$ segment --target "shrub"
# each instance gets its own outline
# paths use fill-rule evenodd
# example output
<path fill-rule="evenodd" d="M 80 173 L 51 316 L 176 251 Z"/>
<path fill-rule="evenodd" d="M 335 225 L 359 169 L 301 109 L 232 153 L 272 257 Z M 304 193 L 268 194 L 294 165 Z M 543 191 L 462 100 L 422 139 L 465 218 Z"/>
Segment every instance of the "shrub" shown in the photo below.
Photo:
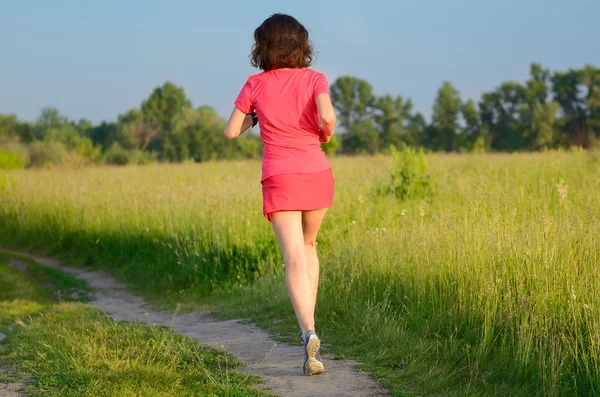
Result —
<path fill-rule="evenodd" d="M 476 138 L 476 139 L 473 143 L 472 150 L 471 148 L 471 153 L 478 154 L 482 154 L 487 152 L 488 151 L 487 146 L 485 140 L 483 136 L 480 136 Z"/>
<path fill-rule="evenodd" d="M 146 165 L 151 163 L 154 159 L 152 153 L 142 151 L 138 150 L 134 150 L 130 152 L 129 153 L 129 164 L 140 165 Z"/>
<path fill-rule="evenodd" d="M 102 159 L 101 147 L 94 145 L 90 138 L 85 137 L 79 140 L 75 149 L 77 153 L 82 157 L 89 163 L 99 163 Z"/>
<path fill-rule="evenodd" d="M 118 165 L 126 165 L 130 162 L 130 158 L 128 153 L 119 143 L 115 142 L 110 147 L 105 154 L 105 162 L 109 164 Z"/>
<path fill-rule="evenodd" d="M 19 169 L 24 167 L 26 163 L 25 157 L 15 151 L 11 151 L 0 148 L 0 169 L 6 170 Z"/>
<path fill-rule="evenodd" d="M 38 167 L 44 167 L 54 165 L 58 165 L 66 163 L 69 161 L 69 154 L 66 148 L 62 143 L 53 141 L 35 141 L 30 146 L 30 159 L 29 166 Z"/>
<path fill-rule="evenodd" d="M 146 152 L 138 150 L 134 150 L 130 151 L 124 148 L 118 143 L 114 142 L 104 155 L 104 159 L 107 164 L 118 165 L 145 165 L 151 163 L 155 158 L 155 153 Z"/>
<path fill-rule="evenodd" d="M 16 153 L 25 159 L 25 164 L 28 164 L 29 160 L 29 146 L 21 142 L 17 139 L 12 138 L 8 137 L 4 137 L 0 136 L 0 148 L 6 150 L 4 151 L 12 152 Z"/>
<path fill-rule="evenodd" d="M 432 194 L 431 178 L 427 171 L 423 150 L 416 151 L 406 145 L 402 151 L 397 150 L 392 144 L 391 151 L 394 162 L 390 184 L 386 192 L 393 195 L 398 199 L 402 200 L 417 197 L 426 197 Z"/>

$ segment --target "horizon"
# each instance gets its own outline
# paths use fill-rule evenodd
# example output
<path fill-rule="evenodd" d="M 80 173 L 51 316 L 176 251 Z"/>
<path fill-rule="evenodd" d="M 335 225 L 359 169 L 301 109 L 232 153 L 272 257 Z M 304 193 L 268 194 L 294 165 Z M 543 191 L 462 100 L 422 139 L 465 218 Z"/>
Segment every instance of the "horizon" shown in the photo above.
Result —
<path fill-rule="evenodd" d="M 206 105 L 213 107 L 221 117 L 226 117 L 233 107 L 233 101 L 248 76 L 259 71 L 251 67 L 248 58 L 254 29 L 270 14 L 282 12 L 295 16 L 309 31 L 318 57 L 312 68 L 326 73 L 330 84 L 344 74 L 369 81 L 376 95 L 400 95 L 413 101 L 415 112 L 421 112 L 429 121 L 436 92 L 444 81 L 450 81 L 460 92 L 462 100 L 473 99 L 477 104 L 481 95 L 506 81 L 525 82 L 531 62 L 538 62 L 552 71 L 583 67 L 586 63 L 600 67 L 600 52 L 593 38 L 600 36 L 600 28 L 593 19 L 600 11 L 600 4 L 589 0 L 578 0 L 570 3 L 531 1 L 523 5 L 511 0 L 496 0 L 483 5 L 473 0 L 458 1 L 451 5 L 438 1 L 417 5 L 405 5 L 380 1 L 365 7 L 359 3 L 335 1 L 322 5 L 312 0 L 299 5 L 287 5 L 275 9 L 265 1 L 259 1 L 242 12 L 231 13 L 223 3 L 199 4 L 190 0 L 171 4 L 159 1 L 132 1 L 124 4 L 111 0 L 101 4 L 80 4 L 73 0 L 66 0 L 58 4 L 41 4 L 32 9 L 21 3 L 0 2 L 0 35 L 12 37 L 5 52 L 13 55 L 0 62 L 0 75 L 11 77 L 0 80 L 0 113 L 15 114 L 20 120 L 35 121 L 44 107 L 54 107 L 71 120 L 88 119 L 94 124 L 116 121 L 118 115 L 136 107 L 167 80 L 183 88 L 195 107 Z"/>

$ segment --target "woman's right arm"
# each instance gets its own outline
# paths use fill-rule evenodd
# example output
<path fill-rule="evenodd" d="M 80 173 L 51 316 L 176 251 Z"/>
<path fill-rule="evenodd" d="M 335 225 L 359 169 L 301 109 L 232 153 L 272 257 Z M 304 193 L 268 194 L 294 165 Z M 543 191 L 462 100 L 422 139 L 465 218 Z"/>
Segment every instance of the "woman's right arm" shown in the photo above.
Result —
<path fill-rule="evenodd" d="M 328 142 L 330 138 L 333 134 L 336 121 L 336 116 L 331 100 L 330 95 L 325 93 L 321 93 L 316 96 L 316 103 L 318 111 L 320 122 L 320 132 L 324 141 L 324 142 Z"/>

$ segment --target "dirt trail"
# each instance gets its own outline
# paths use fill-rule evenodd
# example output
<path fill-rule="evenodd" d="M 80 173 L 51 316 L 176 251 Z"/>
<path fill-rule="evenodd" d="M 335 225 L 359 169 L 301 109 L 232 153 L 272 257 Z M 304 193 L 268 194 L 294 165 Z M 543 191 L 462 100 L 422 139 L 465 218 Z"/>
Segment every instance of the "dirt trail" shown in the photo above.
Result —
<path fill-rule="evenodd" d="M 16 382 L 0 382 L 0 397 L 27 397 L 21 390 L 25 387 L 26 382 L 22 381 L 18 381 Z M 0 366 L 0 374 L 9 373 L 11 369 Z"/>
<path fill-rule="evenodd" d="M 28 257 L 43 265 L 61 270 L 87 282 L 89 286 L 93 288 L 91 304 L 118 320 L 133 321 L 161 325 L 170 325 L 174 322 L 174 332 L 194 338 L 201 343 L 218 349 L 222 348 L 245 363 L 250 371 L 262 376 L 266 386 L 282 396 L 376 396 L 388 394 L 366 373 L 355 371 L 354 366 L 358 363 L 348 360 L 333 360 L 327 354 L 323 356 L 326 372 L 319 376 L 307 377 L 302 375 L 303 351 L 301 345 L 291 346 L 273 341 L 266 332 L 254 325 L 244 324 L 237 320 L 219 321 L 215 319 L 207 312 L 195 312 L 177 315 L 173 320 L 173 313 L 147 311 L 144 307 L 144 299 L 129 292 L 124 285 L 103 272 L 63 266 L 55 260 L 12 251 L 5 251 L 13 254 Z"/>

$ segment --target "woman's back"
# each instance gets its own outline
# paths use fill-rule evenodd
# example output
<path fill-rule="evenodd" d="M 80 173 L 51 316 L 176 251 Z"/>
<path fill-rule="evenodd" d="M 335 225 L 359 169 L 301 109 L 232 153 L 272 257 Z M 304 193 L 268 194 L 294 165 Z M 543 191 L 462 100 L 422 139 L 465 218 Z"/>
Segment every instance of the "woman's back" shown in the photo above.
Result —
<path fill-rule="evenodd" d="M 322 93 L 329 94 L 329 86 L 325 75 L 308 68 L 292 68 L 271 70 L 251 76 L 244 86 L 235 102 L 235 106 L 245 113 L 256 112 L 260 121 L 261 137 L 264 144 L 263 169 L 262 180 L 274 175 L 286 173 L 308 173 L 321 171 L 330 168 L 328 161 L 320 147 L 319 134 L 319 116 L 315 100 L 316 96 Z"/>

